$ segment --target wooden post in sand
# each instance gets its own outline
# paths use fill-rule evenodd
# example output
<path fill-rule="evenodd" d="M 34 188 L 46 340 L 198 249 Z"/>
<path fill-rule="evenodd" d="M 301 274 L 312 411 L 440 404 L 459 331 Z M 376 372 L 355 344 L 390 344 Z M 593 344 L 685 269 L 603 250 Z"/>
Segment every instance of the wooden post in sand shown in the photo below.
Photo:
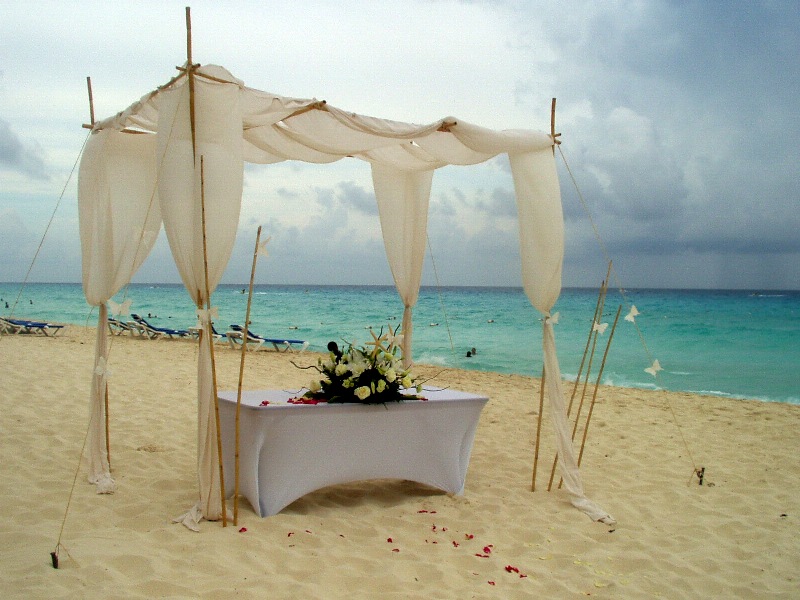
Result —
<path fill-rule="evenodd" d="M 249 330 L 250 315 L 255 273 L 259 248 L 262 227 L 258 226 L 255 247 L 252 264 L 249 289 L 243 333 L 241 353 L 237 394 L 237 402 L 235 416 L 235 474 L 234 505 L 234 526 L 238 525 L 238 510 L 240 467 L 240 414 L 243 380 L 243 373 L 244 369 L 248 334 Z"/>

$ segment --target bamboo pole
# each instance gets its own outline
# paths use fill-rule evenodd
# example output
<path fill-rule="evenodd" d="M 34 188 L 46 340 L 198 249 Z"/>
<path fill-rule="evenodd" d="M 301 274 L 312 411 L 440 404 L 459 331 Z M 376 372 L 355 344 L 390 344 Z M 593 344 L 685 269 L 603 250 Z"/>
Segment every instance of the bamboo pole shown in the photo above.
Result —
<path fill-rule="evenodd" d="M 555 122 L 556 98 L 552 98 L 551 107 L 551 136 L 553 143 L 552 150 L 554 156 L 556 143 Z"/>
<path fill-rule="evenodd" d="M 570 416 L 573 406 L 575 397 L 580 384 L 582 375 L 593 337 L 594 329 L 594 324 L 602 313 L 603 299 L 604 296 L 603 291 L 605 287 L 607 279 L 601 283 L 594 314 L 592 318 L 582 359 L 576 378 L 569 404 L 567 410 L 567 417 Z M 550 476 L 548 483 L 548 491 L 551 491 L 558 460 L 558 452 L 556 452 L 551 469 Z"/>
<path fill-rule="evenodd" d="M 577 465 L 580 466 L 588 433 L 589 426 L 596 400 L 599 385 L 604 369 L 611 344 L 620 314 L 623 305 L 619 305 L 612 327 L 595 384 L 592 398 L 587 415 L 585 426 L 583 432 L 583 436 L 577 461 Z"/>
<path fill-rule="evenodd" d="M 194 66 L 192 60 L 192 47 L 191 24 L 190 7 L 187 6 L 185 10 L 186 14 L 187 44 L 187 72 L 189 88 L 189 103 L 193 156 L 196 160 L 196 140 L 195 117 L 195 95 Z"/>
<path fill-rule="evenodd" d="M 91 78 L 87 76 L 87 83 L 89 104 L 90 114 L 90 123 L 93 127 L 95 123 L 95 117 L 93 100 L 93 96 L 91 82 Z"/>
<path fill-rule="evenodd" d="M 577 432 L 581 413 L 588 388 L 588 382 L 599 335 L 599 332 L 594 331 L 591 353 L 590 352 L 589 363 L 584 380 L 582 395 L 576 413 L 571 438 L 574 442 Z M 609 262 L 607 277 L 601 289 L 601 294 L 602 300 L 598 316 L 595 320 L 596 324 L 601 320 L 606 296 L 608 288 L 608 284 L 612 263 Z M 559 478 L 558 489 L 561 489 L 563 482 L 563 478 Z"/>
<path fill-rule="evenodd" d="M 217 387 L 213 335 L 207 335 L 206 340 L 209 346 L 212 371 L 212 383 L 215 415 L 220 483 L 220 490 L 223 528 L 227 526 L 227 519 L 222 451 L 222 445 L 220 425 L 218 392 Z M 210 315 L 211 303 L 209 288 L 208 262 L 205 207 L 204 188 L 204 158 L 201 154 L 200 161 L 201 205 L 201 215 L 203 246 L 206 307 L 209 323 L 204 325 L 201 330 L 200 343 L 203 343 L 203 333 L 211 327 L 211 319 Z"/>
<path fill-rule="evenodd" d="M 258 226 L 256 240 L 252 264 L 242 343 L 238 383 L 237 394 L 237 402 L 235 416 L 235 478 L 234 501 L 234 526 L 238 525 L 238 510 L 239 490 L 240 468 L 240 413 L 242 393 L 243 379 L 248 334 L 255 273 L 259 248 L 262 227 Z"/>
<path fill-rule="evenodd" d="M 109 414 L 109 390 L 107 380 L 105 386 L 105 426 L 107 459 L 109 470 L 111 469 L 110 446 L 110 437 Z"/>
<path fill-rule="evenodd" d="M 537 422 L 537 426 L 535 444 L 535 450 L 532 480 L 531 491 L 535 493 L 538 461 L 539 453 L 541 428 L 544 402 L 545 386 L 545 382 L 546 372 L 543 364 L 540 386 L 539 411 Z"/>

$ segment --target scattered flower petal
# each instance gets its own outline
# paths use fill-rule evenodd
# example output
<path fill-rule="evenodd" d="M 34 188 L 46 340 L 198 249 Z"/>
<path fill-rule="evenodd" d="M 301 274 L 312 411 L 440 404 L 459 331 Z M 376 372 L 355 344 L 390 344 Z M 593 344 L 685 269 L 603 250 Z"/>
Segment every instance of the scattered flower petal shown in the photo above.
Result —
<path fill-rule="evenodd" d="M 247 528 L 245 527 L 241 527 L 239 530 L 240 534 L 241 533 L 247 532 Z"/>

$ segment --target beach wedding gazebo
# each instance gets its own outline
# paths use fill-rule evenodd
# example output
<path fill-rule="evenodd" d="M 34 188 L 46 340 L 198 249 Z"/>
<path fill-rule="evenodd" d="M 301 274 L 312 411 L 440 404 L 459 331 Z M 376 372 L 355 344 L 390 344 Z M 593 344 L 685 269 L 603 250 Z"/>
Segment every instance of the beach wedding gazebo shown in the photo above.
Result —
<path fill-rule="evenodd" d="M 211 327 L 214 311 L 209 301 L 229 261 L 238 226 L 245 162 L 267 165 L 288 160 L 325 164 L 347 158 L 365 161 L 371 170 L 387 258 L 403 306 L 404 359 L 412 361 L 412 311 L 418 297 L 424 254 L 431 182 L 437 168 L 447 165 L 473 165 L 507 153 L 510 162 L 518 207 L 523 288 L 532 304 L 542 315 L 545 382 L 556 434 L 561 475 L 572 503 L 596 520 L 610 518 L 603 510 L 585 497 L 570 436 L 550 311 L 560 294 L 564 239 L 562 208 L 553 150 L 557 134 L 525 130 L 492 131 L 450 116 L 422 126 L 356 114 L 318 100 L 286 97 L 250 88 L 221 66 L 193 64 L 189 34 L 188 59 L 177 76 L 112 117 L 93 122 L 79 171 L 79 208 L 84 290 L 89 304 L 99 307 L 96 353 L 92 383 L 89 458 L 90 479 L 102 492 L 113 489 L 107 454 L 105 420 L 108 301 L 129 281 L 149 252 L 163 223 L 176 264 L 202 325 L 198 362 L 198 501 L 186 518 L 220 520 L 222 507 L 215 407 L 216 397 Z"/>

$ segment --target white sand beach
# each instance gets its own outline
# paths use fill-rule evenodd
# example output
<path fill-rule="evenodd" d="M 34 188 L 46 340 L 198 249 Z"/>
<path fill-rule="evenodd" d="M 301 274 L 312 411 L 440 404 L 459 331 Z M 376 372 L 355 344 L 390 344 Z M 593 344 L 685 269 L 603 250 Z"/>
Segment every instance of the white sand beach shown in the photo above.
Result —
<path fill-rule="evenodd" d="M 2 436 L 0 468 L 0 580 L 5 598 L 569 598 L 797 598 L 800 587 L 800 461 L 797 432 L 800 406 L 608 387 L 600 388 L 581 468 L 587 495 L 617 518 L 614 526 L 593 522 L 569 504 L 561 491 L 546 492 L 553 450 L 550 422 L 543 422 L 537 492 L 530 492 L 539 381 L 526 377 L 418 366 L 415 374 L 436 384 L 490 396 L 478 426 L 464 496 L 449 495 L 409 481 L 381 480 L 330 487 L 305 496 L 275 516 L 261 519 L 243 499 L 237 527 L 203 522 L 199 534 L 171 521 L 196 502 L 196 342 L 113 338 L 110 360 L 111 465 L 118 489 L 114 495 L 97 495 L 81 466 L 70 498 L 85 433 L 95 330 L 71 326 L 56 338 L 21 335 L 0 337 Z M 310 374 L 291 363 L 315 364 L 317 354 L 281 354 L 267 351 L 247 354 L 244 389 L 297 388 L 308 383 Z M 220 345 L 216 354 L 219 389 L 236 389 L 240 354 Z M 69 501 L 58 571 L 50 562 Z M 703 487 L 692 475 L 694 467 L 706 467 Z"/>

